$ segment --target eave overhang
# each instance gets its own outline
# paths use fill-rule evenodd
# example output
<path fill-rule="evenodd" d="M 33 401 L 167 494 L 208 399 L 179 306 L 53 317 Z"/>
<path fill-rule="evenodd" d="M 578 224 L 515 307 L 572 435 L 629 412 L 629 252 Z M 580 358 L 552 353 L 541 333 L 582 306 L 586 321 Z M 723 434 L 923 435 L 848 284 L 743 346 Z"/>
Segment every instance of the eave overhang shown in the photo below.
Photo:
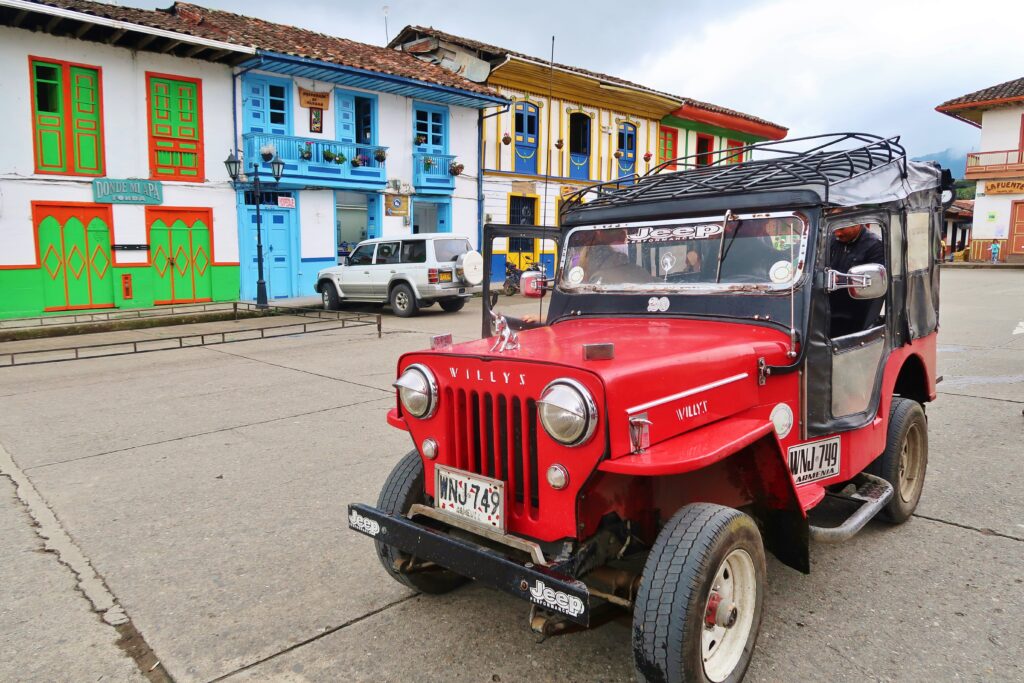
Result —
<path fill-rule="evenodd" d="M 687 103 L 675 110 L 671 115 L 677 118 L 704 124 L 731 131 L 735 131 L 766 140 L 782 140 L 787 134 L 789 129 L 755 121 L 723 112 L 713 111 Z"/>
<path fill-rule="evenodd" d="M 114 19 L 24 0 L 0 0 L 0 25 L 45 33 L 56 36 L 100 43 L 128 49 L 158 53 L 231 65 L 235 65 L 249 58 L 257 52 L 254 48 Z"/>
<path fill-rule="evenodd" d="M 492 96 L 410 78 L 356 68 L 293 55 L 259 50 L 257 56 L 238 65 L 246 70 L 252 69 L 332 83 L 339 85 L 392 94 L 435 103 L 479 109 L 508 104 L 507 100 L 498 96 Z"/>

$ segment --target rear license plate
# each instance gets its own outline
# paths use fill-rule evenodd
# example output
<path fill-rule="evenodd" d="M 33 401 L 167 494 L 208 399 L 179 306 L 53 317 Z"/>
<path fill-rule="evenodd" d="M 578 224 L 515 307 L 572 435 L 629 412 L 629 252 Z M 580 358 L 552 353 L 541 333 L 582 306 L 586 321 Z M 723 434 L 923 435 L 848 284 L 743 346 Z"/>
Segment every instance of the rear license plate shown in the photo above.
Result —
<path fill-rule="evenodd" d="M 797 485 L 835 476 L 840 473 L 841 453 L 840 436 L 792 446 L 788 450 L 788 459 L 790 470 Z"/>
<path fill-rule="evenodd" d="M 452 282 L 452 273 L 447 271 L 441 271 L 439 274 L 439 282 Z"/>
<path fill-rule="evenodd" d="M 473 475 L 436 464 L 435 473 L 434 504 L 436 508 L 456 514 L 483 526 L 501 531 L 505 528 L 504 481 Z"/>

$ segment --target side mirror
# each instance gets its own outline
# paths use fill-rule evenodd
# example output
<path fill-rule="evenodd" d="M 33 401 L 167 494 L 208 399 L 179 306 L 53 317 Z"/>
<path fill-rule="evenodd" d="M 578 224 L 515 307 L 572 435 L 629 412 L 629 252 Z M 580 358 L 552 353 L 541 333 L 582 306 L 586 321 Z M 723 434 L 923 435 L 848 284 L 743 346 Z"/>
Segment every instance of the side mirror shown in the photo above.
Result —
<path fill-rule="evenodd" d="M 341 256 L 339 261 L 339 265 L 346 266 L 350 265 L 349 264 L 349 256 Z"/>
<path fill-rule="evenodd" d="M 832 270 L 828 270 L 826 288 L 830 293 L 843 289 L 848 289 L 851 298 L 859 300 L 877 299 L 885 295 L 888 285 L 887 271 L 883 265 L 871 263 L 855 266 L 851 268 L 849 273 L 842 273 Z"/>
<path fill-rule="evenodd" d="M 520 279 L 520 290 L 524 297 L 531 298 L 542 298 L 545 294 L 545 287 L 544 289 L 545 279 L 543 274 L 539 271 L 528 271 L 523 273 Z"/>

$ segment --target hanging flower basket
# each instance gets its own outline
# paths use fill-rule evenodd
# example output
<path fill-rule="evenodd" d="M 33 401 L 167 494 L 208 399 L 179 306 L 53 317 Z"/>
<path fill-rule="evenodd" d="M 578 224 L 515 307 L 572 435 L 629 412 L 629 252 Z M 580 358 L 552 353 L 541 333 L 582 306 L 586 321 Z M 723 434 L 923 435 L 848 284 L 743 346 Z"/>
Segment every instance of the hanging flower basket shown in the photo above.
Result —
<path fill-rule="evenodd" d="M 425 144 L 426 140 L 426 136 L 424 135 L 417 135 L 414 139 L 414 143 L 417 145 L 421 145 Z"/>
<path fill-rule="evenodd" d="M 307 161 L 312 159 L 312 143 L 307 141 L 304 146 L 299 147 L 299 155 L 301 159 Z"/>
<path fill-rule="evenodd" d="M 435 163 L 432 157 L 425 157 L 423 160 L 423 166 L 426 171 L 430 171 L 434 164 Z"/>
<path fill-rule="evenodd" d="M 652 157 L 653 156 L 651 152 L 648 152 L 644 154 L 643 158 L 645 162 L 650 162 L 650 161 Z"/>
<path fill-rule="evenodd" d="M 559 150 L 563 149 L 564 143 L 563 139 L 560 138 L 555 141 L 554 146 Z"/>
<path fill-rule="evenodd" d="M 510 145 L 512 141 L 512 139 L 511 135 L 507 132 L 505 132 L 502 137 L 502 143 L 506 145 Z"/>
<path fill-rule="evenodd" d="M 348 160 L 344 154 L 339 153 L 335 155 L 334 163 L 337 165 L 341 165 L 345 164 Z"/>
<path fill-rule="evenodd" d="M 353 167 L 360 167 L 369 164 L 369 158 L 365 155 L 359 154 L 352 158 L 351 163 Z"/>
<path fill-rule="evenodd" d="M 332 162 L 335 160 L 336 156 L 334 152 L 328 149 L 324 149 L 322 153 L 323 160 L 327 162 Z"/>
<path fill-rule="evenodd" d="M 264 145 L 260 147 L 260 154 L 263 161 L 267 162 L 271 161 L 274 157 L 276 153 L 276 148 L 272 145 Z"/>
<path fill-rule="evenodd" d="M 616 150 L 613 156 L 617 159 L 621 159 L 623 156 L 623 152 L 620 150 Z"/>
<path fill-rule="evenodd" d="M 374 159 L 378 162 L 382 163 L 386 161 L 387 155 L 387 151 L 383 149 L 377 149 L 374 153 Z"/>
<path fill-rule="evenodd" d="M 465 168 L 463 164 L 453 161 L 449 165 L 449 172 L 452 176 L 456 176 L 461 175 Z"/>

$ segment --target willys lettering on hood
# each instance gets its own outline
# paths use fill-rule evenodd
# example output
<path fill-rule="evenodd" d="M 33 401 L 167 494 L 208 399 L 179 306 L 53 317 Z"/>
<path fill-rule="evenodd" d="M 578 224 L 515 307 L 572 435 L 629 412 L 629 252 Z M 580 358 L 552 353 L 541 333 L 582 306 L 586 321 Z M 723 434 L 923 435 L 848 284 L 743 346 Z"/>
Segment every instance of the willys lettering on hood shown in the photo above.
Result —
<path fill-rule="evenodd" d="M 453 365 L 448 367 L 448 371 L 452 379 L 474 382 L 520 386 L 525 386 L 527 382 L 527 377 L 526 373 L 504 371 L 500 370 L 489 370 L 473 369 Z"/>

